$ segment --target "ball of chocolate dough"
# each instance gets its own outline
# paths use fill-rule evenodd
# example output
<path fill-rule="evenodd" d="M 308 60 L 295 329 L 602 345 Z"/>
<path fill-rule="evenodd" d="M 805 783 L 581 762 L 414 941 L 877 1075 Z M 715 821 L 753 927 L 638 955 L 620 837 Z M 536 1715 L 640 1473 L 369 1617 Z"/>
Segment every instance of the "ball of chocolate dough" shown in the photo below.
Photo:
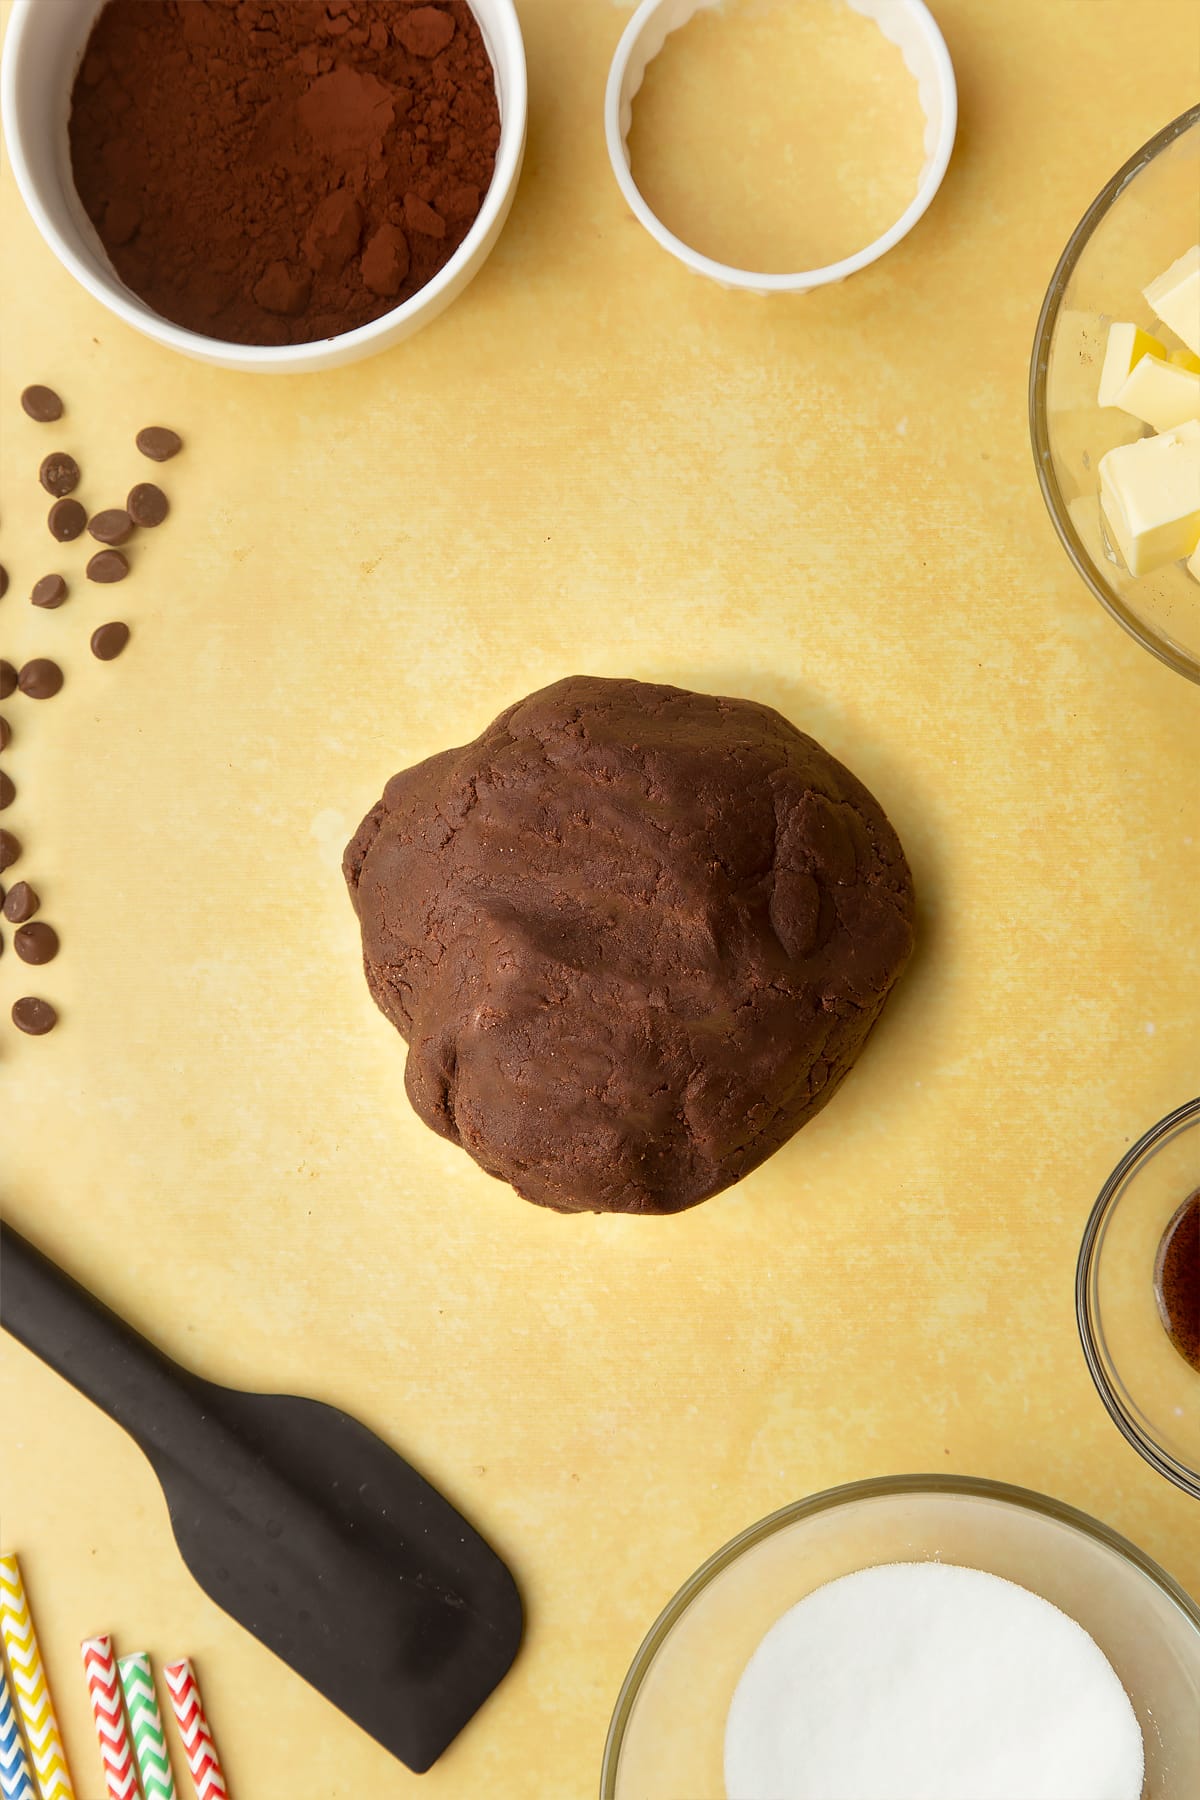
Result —
<path fill-rule="evenodd" d="M 851 1067 L 912 949 L 912 877 L 897 837 L 876 800 L 839 762 L 768 706 L 625 679 L 570 677 L 511 706 L 472 744 L 444 752 L 394 776 L 348 846 L 343 867 L 360 921 L 367 981 L 375 1001 L 408 1042 L 406 1089 L 420 1118 L 529 1200 L 558 1210 L 674 1214 L 715 1194 L 764 1161 L 825 1104 Z"/>

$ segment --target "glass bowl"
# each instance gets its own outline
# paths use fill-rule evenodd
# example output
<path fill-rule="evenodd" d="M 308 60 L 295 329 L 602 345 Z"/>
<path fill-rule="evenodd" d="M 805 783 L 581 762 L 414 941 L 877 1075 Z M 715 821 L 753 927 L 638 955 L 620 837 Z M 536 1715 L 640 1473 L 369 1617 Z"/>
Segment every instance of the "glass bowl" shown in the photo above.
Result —
<path fill-rule="evenodd" d="M 1139 642 L 1177 672 L 1200 682 L 1200 584 L 1178 563 L 1139 578 L 1129 575 L 1107 546 L 1099 504 L 1098 460 L 1110 449 L 1146 434 L 1146 427 L 1116 408 L 1099 408 L 1097 394 L 1109 323 L 1128 319 L 1162 332 L 1140 291 L 1198 240 L 1200 225 L 1200 103 L 1155 134 L 1108 182 L 1075 229 L 1054 273 L 1038 321 L 1030 372 L 1029 413 L 1035 464 L 1046 505 L 1068 555 L 1094 596 Z"/>
<path fill-rule="evenodd" d="M 1147 1763 L 1144 1800 L 1177 1800 L 1200 1791 L 1200 1610 L 1156 1563 L 1116 1533 L 1071 1507 L 1026 1490 L 989 1481 L 931 1475 L 869 1480 L 835 1488 L 786 1507 L 743 1532 L 707 1561 L 670 1602 L 643 1643 L 621 1690 L 606 1744 L 601 1780 L 603 1800 L 724 1800 L 723 1741 L 726 1716 L 736 1683 L 758 1642 L 785 1611 L 818 1586 L 862 1567 L 900 1560 L 939 1560 L 967 1565 L 1008 1578 L 1054 1602 L 1087 1630 L 1110 1661 L 1134 1704 L 1143 1732 Z"/>
<path fill-rule="evenodd" d="M 1162 1237 L 1173 1216 L 1200 1184 L 1200 1100 L 1184 1104 L 1153 1127 L 1124 1156 L 1104 1186 L 1088 1219 L 1078 1262 L 1076 1286 L 1077 1317 L 1085 1356 L 1097 1387 L 1114 1421 L 1131 1444 L 1158 1470 L 1194 1497 L 1200 1498 L 1200 1375 L 1172 1344 L 1160 1318 L 1155 1283 L 1156 1260 Z"/>

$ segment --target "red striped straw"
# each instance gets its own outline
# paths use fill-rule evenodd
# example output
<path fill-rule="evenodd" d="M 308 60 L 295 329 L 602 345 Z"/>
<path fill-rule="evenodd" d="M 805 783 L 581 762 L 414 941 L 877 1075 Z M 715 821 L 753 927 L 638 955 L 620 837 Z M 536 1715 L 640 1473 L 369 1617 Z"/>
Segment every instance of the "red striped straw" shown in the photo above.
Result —
<path fill-rule="evenodd" d="M 198 1800 L 227 1800 L 228 1791 L 190 1660 L 184 1659 L 166 1665 L 164 1671 L 168 1692 L 184 1745 L 185 1752 Z"/>
<path fill-rule="evenodd" d="M 127 1730 L 121 1686 L 114 1661 L 111 1639 L 105 1634 L 84 1641 L 80 1647 L 102 1761 L 109 1800 L 139 1800 L 140 1790 L 136 1765 Z"/>

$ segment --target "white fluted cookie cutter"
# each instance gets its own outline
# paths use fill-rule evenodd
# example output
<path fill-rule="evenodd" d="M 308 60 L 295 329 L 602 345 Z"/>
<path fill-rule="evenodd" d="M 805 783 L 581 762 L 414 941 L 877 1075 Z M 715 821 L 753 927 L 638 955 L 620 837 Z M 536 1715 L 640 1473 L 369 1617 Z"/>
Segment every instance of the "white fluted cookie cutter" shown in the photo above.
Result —
<path fill-rule="evenodd" d="M 905 237 L 926 211 L 941 184 L 950 159 L 957 123 L 957 91 L 952 63 L 941 32 L 923 0 L 845 0 L 853 10 L 871 19 L 887 39 L 897 45 L 916 84 L 925 118 L 924 161 L 916 191 L 907 208 L 888 230 L 857 253 L 820 268 L 777 274 L 745 270 L 704 256 L 674 235 L 650 209 L 633 178 L 628 147 L 633 105 L 649 64 L 661 51 L 667 37 L 702 9 L 720 4 L 722 0 L 642 0 L 621 37 L 609 74 L 605 103 L 605 132 L 610 159 L 623 196 L 637 219 L 659 244 L 693 271 L 725 287 L 758 294 L 797 293 L 840 282 L 876 261 Z"/>

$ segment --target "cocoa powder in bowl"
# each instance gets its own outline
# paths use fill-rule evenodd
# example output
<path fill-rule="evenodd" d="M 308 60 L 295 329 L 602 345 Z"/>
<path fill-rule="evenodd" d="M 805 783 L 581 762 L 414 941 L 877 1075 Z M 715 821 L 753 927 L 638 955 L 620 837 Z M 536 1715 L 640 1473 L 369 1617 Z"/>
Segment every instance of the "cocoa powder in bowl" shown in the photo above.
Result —
<path fill-rule="evenodd" d="M 120 279 L 158 314 L 197 333 L 248 345 L 300 344 L 344 333 L 377 318 L 417 293 L 455 253 L 476 217 L 491 178 L 501 128 L 493 71 L 477 22 L 465 0 L 414 5 L 413 0 L 108 0 L 94 25 L 73 89 L 70 128 L 72 167 L 78 193 Z"/>

